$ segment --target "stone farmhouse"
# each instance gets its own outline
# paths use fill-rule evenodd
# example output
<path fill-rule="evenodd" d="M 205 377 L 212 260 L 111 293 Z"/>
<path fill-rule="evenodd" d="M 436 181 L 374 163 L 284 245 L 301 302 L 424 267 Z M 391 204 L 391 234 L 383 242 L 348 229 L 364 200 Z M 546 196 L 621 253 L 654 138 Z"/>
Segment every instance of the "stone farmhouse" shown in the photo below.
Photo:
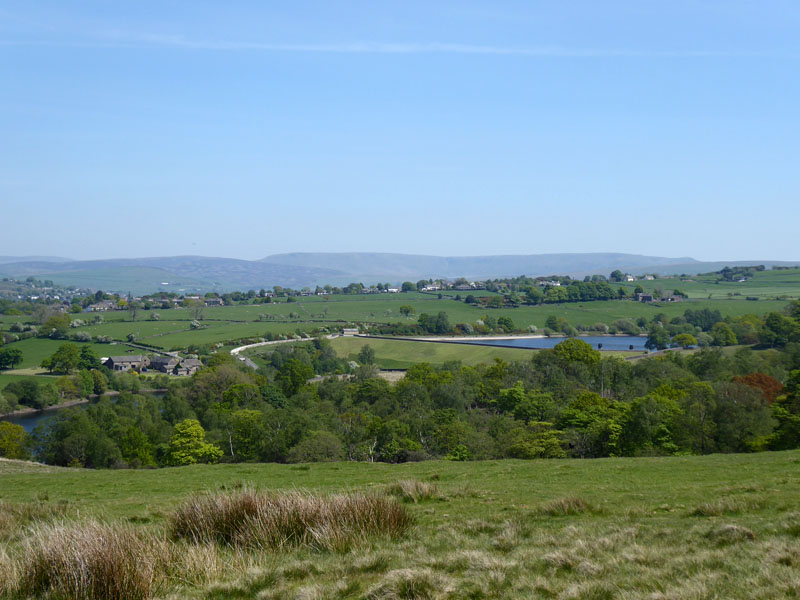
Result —
<path fill-rule="evenodd" d="M 135 370 L 139 371 L 150 366 L 150 359 L 144 355 L 127 355 L 123 356 L 112 356 L 104 363 L 111 371 L 126 371 Z"/>

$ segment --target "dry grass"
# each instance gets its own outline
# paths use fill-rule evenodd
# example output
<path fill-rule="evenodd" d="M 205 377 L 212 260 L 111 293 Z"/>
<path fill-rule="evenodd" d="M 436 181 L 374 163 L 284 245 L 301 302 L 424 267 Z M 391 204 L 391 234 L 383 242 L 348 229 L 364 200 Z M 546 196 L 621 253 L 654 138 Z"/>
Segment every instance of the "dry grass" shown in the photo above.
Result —
<path fill-rule="evenodd" d="M 94 521 L 77 524 L 47 524 L 35 526 L 23 547 L 16 587 L 22 595 L 41 597 L 47 595 L 72 600 L 146 600 L 153 595 L 160 579 L 159 572 L 167 556 L 165 543 L 153 537 L 141 534 L 128 527 L 110 526 Z"/>
<path fill-rule="evenodd" d="M 750 512 L 758 510 L 764 507 L 765 503 L 763 498 L 757 497 L 734 498 L 728 497 L 722 497 L 713 502 L 709 502 L 701 504 L 694 508 L 690 513 L 691 516 L 710 517 L 726 515 L 733 515 L 745 512 Z"/>
<path fill-rule="evenodd" d="M 596 508 L 584 499 L 577 497 L 565 497 L 548 502 L 539 508 L 539 513 L 548 516 L 568 516 L 577 515 L 585 513 L 595 513 L 599 511 Z"/>
<path fill-rule="evenodd" d="M 65 502 L 53 503 L 37 502 L 15 503 L 0 501 L 0 541 L 12 541 L 18 538 L 26 527 L 32 524 L 51 521 L 62 518 L 68 513 L 69 505 Z"/>
<path fill-rule="evenodd" d="M 388 572 L 383 578 L 367 595 L 368 600 L 434 600 L 447 597 L 452 591 L 452 583 L 448 578 L 429 569 L 419 568 L 415 569 L 400 569 Z"/>
<path fill-rule="evenodd" d="M 707 539 L 716 545 L 721 546 L 743 542 L 754 540 L 756 537 L 753 531 L 745 527 L 734 524 L 725 524 L 712 528 L 706 535 Z"/>
<path fill-rule="evenodd" d="M 13 561 L 4 548 L 0 546 L 0 598 L 11 597 L 12 593 L 16 590 L 18 575 L 17 571 L 18 565 L 15 561 Z"/>
<path fill-rule="evenodd" d="M 366 543 L 374 537 L 396 538 L 404 534 L 413 524 L 413 517 L 393 499 L 359 493 L 320 496 L 299 492 L 276 494 L 251 490 L 244 490 L 231 493 L 215 493 L 193 496 L 170 517 L 169 530 L 172 539 L 186 539 L 195 543 L 215 543 L 243 549 L 280 550 L 285 548 L 302 547 L 343 552 Z"/>
<path fill-rule="evenodd" d="M 401 480 L 387 486 L 387 493 L 405 502 L 409 502 L 416 503 L 427 500 L 435 499 L 439 497 L 438 487 L 435 483 L 425 482 L 418 480 Z"/>

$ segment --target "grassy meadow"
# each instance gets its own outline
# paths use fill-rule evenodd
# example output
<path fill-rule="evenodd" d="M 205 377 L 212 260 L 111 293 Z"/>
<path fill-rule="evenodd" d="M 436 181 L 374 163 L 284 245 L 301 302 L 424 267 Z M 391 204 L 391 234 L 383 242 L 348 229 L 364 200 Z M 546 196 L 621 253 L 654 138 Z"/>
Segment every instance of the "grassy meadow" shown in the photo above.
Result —
<path fill-rule="evenodd" d="M 527 329 L 531 324 L 542 329 L 549 315 L 566 318 L 571 324 L 589 326 L 599 322 L 609 324 L 618 319 L 643 317 L 648 320 L 660 312 L 672 317 L 683 314 L 687 308 L 720 310 L 723 315 L 739 316 L 750 313 L 760 315 L 783 309 L 787 302 L 783 300 L 763 300 L 755 303 L 736 299 L 694 300 L 678 303 L 646 304 L 629 301 L 605 301 L 586 303 L 571 303 L 496 309 L 480 308 L 447 298 L 425 297 L 421 299 L 410 298 L 403 294 L 386 294 L 377 299 L 366 296 L 344 297 L 340 300 L 304 299 L 300 302 L 206 308 L 200 329 L 190 329 L 191 314 L 185 309 L 158 310 L 159 321 L 149 320 L 149 312 L 141 310 L 135 323 L 126 311 L 115 311 L 104 314 L 104 323 L 77 328 L 73 331 L 86 331 L 94 337 L 105 336 L 124 342 L 132 332 L 139 342 L 166 350 L 180 350 L 192 345 L 223 343 L 240 339 L 262 337 L 267 334 L 284 335 L 362 322 L 371 323 L 415 322 L 420 313 L 436 314 L 441 311 L 446 312 L 451 323 L 474 323 L 485 315 L 510 317 L 518 328 Z M 409 317 L 401 316 L 399 307 L 406 304 L 413 306 L 415 313 Z M 5 328 L 15 321 L 4 316 Z"/>
<path fill-rule="evenodd" d="M 639 284 L 647 293 L 659 288 L 668 292 L 677 287 L 691 298 L 713 299 L 744 298 L 748 296 L 762 299 L 774 299 L 780 296 L 795 298 L 799 296 L 798 289 L 800 285 L 800 269 L 792 269 L 770 270 L 754 272 L 746 282 L 734 282 L 718 281 L 720 276 L 715 274 L 695 275 L 682 279 L 677 277 L 647 281 L 625 282 L 620 285 L 631 293 Z"/>
<path fill-rule="evenodd" d="M 109 530 L 126 539 L 129 547 L 154 548 L 171 559 L 173 567 L 157 566 L 147 597 L 224 599 L 243 598 L 395 599 L 496 598 L 659 598 L 794 598 L 800 594 L 800 451 L 739 455 L 624 459 L 413 463 L 400 465 L 356 463 L 293 465 L 259 464 L 196 466 L 158 470 L 103 471 L 57 468 L 0 460 L 0 591 L 26 579 L 40 558 L 36 544 L 60 551 L 60 539 L 80 544 L 94 543 L 90 534 Z M 338 546 L 311 541 L 289 545 L 240 546 L 213 540 L 200 543 L 175 534 L 175 527 L 211 501 L 224 508 L 250 489 L 265 493 L 274 501 L 296 502 L 298 495 L 324 503 L 329 494 L 344 494 L 358 504 L 362 493 L 399 504 L 413 521 L 412 527 L 391 534 L 368 528 L 378 521 L 367 520 L 363 536 L 336 538 Z M 157 563 L 144 556 L 131 568 L 140 570 Z M 192 494 L 211 491 L 218 495 L 198 498 Z"/>
<path fill-rule="evenodd" d="M 382 369 L 405 369 L 416 363 L 423 362 L 438 365 L 451 361 L 459 361 L 465 365 L 474 365 L 493 361 L 497 357 L 509 362 L 529 359 L 534 350 L 518 348 L 509 348 L 459 344 L 430 343 L 397 339 L 393 340 L 350 337 L 340 337 L 329 340 L 337 355 L 348 360 L 357 360 L 358 352 L 367 344 L 375 351 L 375 364 Z M 275 348 L 268 346 L 247 351 L 247 355 L 258 361 L 259 357 L 270 355 Z"/>

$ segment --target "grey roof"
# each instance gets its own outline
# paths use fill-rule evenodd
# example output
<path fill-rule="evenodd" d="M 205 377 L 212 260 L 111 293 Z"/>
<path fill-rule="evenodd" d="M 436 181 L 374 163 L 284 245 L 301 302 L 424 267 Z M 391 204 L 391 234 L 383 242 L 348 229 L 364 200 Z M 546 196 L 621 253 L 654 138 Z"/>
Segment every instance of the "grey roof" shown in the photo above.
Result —
<path fill-rule="evenodd" d="M 139 362 L 143 361 L 146 357 L 142 355 L 127 355 L 123 356 L 113 356 L 108 359 L 116 363 L 125 362 Z"/>
<path fill-rule="evenodd" d="M 188 358 L 181 361 L 181 367 L 185 368 L 189 368 L 196 367 L 198 368 L 203 366 L 202 360 L 194 359 Z"/>
<path fill-rule="evenodd" d="M 176 364 L 180 361 L 174 357 L 167 357 L 157 356 L 151 359 L 151 365 L 162 364 Z"/>

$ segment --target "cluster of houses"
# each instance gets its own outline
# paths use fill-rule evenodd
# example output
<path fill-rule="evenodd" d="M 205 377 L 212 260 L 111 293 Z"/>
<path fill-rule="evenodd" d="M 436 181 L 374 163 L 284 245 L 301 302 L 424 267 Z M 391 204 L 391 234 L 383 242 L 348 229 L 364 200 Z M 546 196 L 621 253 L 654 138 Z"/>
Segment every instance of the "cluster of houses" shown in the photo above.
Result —
<path fill-rule="evenodd" d="M 641 302 L 647 303 L 654 302 L 679 302 L 683 300 L 682 296 L 672 294 L 666 295 L 662 297 L 657 297 L 650 293 L 635 293 L 634 296 L 634 300 Z"/>
<path fill-rule="evenodd" d="M 162 298 L 157 301 L 163 308 L 179 308 L 184 300 L 191 300 L 202 301 L 205 306 L 209 307 L 224 306 L 225 304 L 224 300 L 219 297 L 203 297 L 196 295 L 188 295 L 181 298 Z M 102 312 L 127 309 L 127 303 L 119 300 L 107 299 L 88 305 L 85 310 L 87 312 Z M 142 301 L 142 298 L 135 297 L 130 300 Z"/>
<path fill-rule="evenodd" d="M 201 360 L 190 358 L 182 358 L 171 356 L 157 356 L 152 358 L 145 355 L 125 355 L 109 357 L 105 359 L 103 364 L 111 370 L 119 372 L 134 371 L 140 372 L 147 371 L 157 371 L 162 373 L 183 376 L 190 376 L 203 366 Z"/>

